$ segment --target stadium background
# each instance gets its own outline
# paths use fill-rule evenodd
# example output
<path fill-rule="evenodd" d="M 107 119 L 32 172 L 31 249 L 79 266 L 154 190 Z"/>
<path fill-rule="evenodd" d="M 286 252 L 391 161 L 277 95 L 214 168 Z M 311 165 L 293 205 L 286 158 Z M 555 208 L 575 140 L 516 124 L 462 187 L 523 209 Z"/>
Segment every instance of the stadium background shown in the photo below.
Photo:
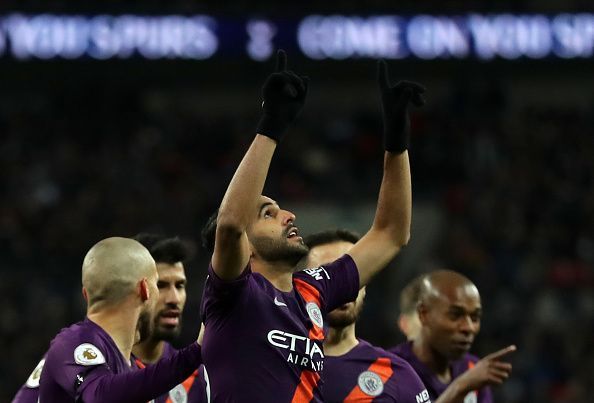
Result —
<path fill-rule="evenodd" d="M 592 57 L 569 60 L 550 57 L 542 59 L 444 60 L 407 59 L 390 62 L 392 76 L 419 80 L 429 88 L 427 107 L 413 113 L 412 163 L 414 194 L 414 222 L 411 242 L 403 254 L 369 286 L 366 306 L 357 331 L 360 336 L 385 347 L 403 340 L 396 327 L 397 297 L 404 284 L 418 273 L 442 266 L 463 272 L 476 282 L 483 296 L 484 318 L 473 352 L 481 356 L 513 342 L 520 348 L 513 356 L 514 376 L 495 392 L 499 402 L 580 402 L 593 400 L 594 344 L 594 84 Z M 85 315 L 80 289 L 80 264 L 87 249 L 102 237 L 154 231 L 191 238 L 198 245 L 201 226 L 217 206 L 235 168 L 252 137 L 259 114 L 260 87 L 272 64 L 234 53 L 202 61 L 129 59 L 125 60 L 17 60 L 5 53 L 0 59 L 0 291 L 0 330 L 2 353 L 0 364 L 0 401 L 8 401 L 28 376 L 58 330 Z M 373 60 L 316 61 L 290 50 L 288 63 L 298 72 L 311 76 L 310 92 L 304 112 L 277 152 L 265 191 L 297 215 L 302 234 L 332 226 L 364 231 L 370 222 L 381 173 L 381 125 Z M 588 11 L 589 2 L 534 1 L 472 2 L 461 0 L 447 3 L 432 1 L 398 3 L 341 1 L 321 5 L 311 1 L 289 4 L 236 2 L 147 1 L 74 4 L 66 1 L 2 1 L 0 12 L 115 14 L 203 14 L 241 20 L 253 15 L 295 19 L 306 14 L 450 14 L 475 12 L 550 13 Z M 199 320 L 198 309 L 208 256 L 199 248 L 186 269 L 189 282 L 182 345 L 196 336 Z"/>

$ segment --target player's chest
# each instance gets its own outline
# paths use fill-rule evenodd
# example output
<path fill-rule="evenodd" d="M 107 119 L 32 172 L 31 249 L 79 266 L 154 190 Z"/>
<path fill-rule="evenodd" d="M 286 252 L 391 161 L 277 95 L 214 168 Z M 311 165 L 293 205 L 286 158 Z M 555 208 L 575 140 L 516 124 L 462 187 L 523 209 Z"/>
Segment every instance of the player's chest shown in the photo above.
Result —
<path fill-rule="evenodd" d="M 303 336 L 314 336 L 314 338 L 323 340 L 324 319 L 319 300 L 307 300 L 295 291 L 289 293 L 275 292 L 268 291 L 267 293 L 259 293 L 256 298 L 245 301 L 238 313 L 242 317 L 252 324 L 252 328 L 257 327 L 268 330 L 274 329 L 288 331 Z"/>
<path fill-rule="evenodd" d="M 318 371 L 323 370 L 323 342 L 325 335 L 323 330 L 324 322 L 321 310 L 318 304 L 305 300 L 298 295 L 291 293 L 280 293 L 276 294 L 267 294 L 249 307 L 243 308 L 254 311 L 244 317 L 250 317 L 249 321 L 244 324 L 252 323 L 248 338 L 254 339 L 250 342 L 251 349 L 257 346 L 263 355 L 276 360 L 280 359 L 288 364 L 288 368 L 303 369 Z"/>

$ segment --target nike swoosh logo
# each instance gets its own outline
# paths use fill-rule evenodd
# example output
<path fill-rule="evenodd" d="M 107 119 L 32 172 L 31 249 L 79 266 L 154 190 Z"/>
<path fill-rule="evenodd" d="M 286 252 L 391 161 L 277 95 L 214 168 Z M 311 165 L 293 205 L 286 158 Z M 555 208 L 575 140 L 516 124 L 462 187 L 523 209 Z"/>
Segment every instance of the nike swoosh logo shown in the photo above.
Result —
<path fill-rule="evenodd" d="M 274 301 L 275 305 L 279 306 L 283 306 L 286 307 L 288 306 L 284 303 L 278 300 L 276 296 L 274 299 Z"/>

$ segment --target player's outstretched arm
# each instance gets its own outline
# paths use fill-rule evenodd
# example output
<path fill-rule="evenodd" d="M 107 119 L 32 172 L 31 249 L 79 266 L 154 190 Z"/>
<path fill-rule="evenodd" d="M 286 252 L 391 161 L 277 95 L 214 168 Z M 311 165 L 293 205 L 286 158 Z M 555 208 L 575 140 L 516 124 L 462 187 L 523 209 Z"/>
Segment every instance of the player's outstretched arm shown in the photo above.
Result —
<path fill-rule="evenodd" d="M 103 402 L 117 403 L 150 401 L 167 392 L 190 376 L 201 364 L 201 349 L 197 342 L 183 349 L 176 351 L 171 357 L 163 358 L 156 363 L 139 370 L 118 374 L 114 374 L 108 369 L 104 367 L 93 371 L 93 379 L 88 381 L 81 393 L 82 401 L 86 403 Z"/>
<path fill-rule="evenodd" d="M 381 95 L 384 129 L 384 145 L 385 149 L 383 178 L 380 189 L 375 217 L 371 228 L 349 252 L 358 267 L 361 287 L 367 284 L 374 275 L 388 264 L 409 240 L 412 210 L 412 202 L 411 179 L 408 152 L 410 137 L 410 121 L 407 109 L 410 103 L 416 106 L 422 106 L 425 102 L 422 95 L 425 91 L 424 87 L 414 82 L 402 81 L 393 86 L 390 85 L 386 61 L 380 60 L 378 64 L 378 82 Z"/>
<path fill-rule="evenodd" d="M 499 361 L 502 357 L 516 350 L 513 344 L 498 351 L 488 355 L 476 363 L 474 367 L 465 372 L 459 377 L 454 380 L 437 400 L 436 403 L 463 403 L 466 395 L 472 391 L 481 389 L 486 386 L 493 385 L 501 385 L 509 376 L 513 367 L 510 363 Z"/>
<path fill-rule="evenodd" d="M 217 275 L 224 280 L 232 280 L 239 276 L 248 263 L 250 254 L 246 231 L 250 223 L 257 217 L 259 198 L 263 190 L 272 157 L 277 144 L 288 127 L 296 118 L 303 106 L 307 92 L 308 82 L 307 77 L 301 77 L 286 69 L 286 53 L 280 49 L 277 54 L 277 62 L 275 72 L 268 77 L 263 87 L 263 113 L 257 129 L 257 134 L 236 171 L 228 187 L 219 209 L 212 262 L 213 268 Z"/>

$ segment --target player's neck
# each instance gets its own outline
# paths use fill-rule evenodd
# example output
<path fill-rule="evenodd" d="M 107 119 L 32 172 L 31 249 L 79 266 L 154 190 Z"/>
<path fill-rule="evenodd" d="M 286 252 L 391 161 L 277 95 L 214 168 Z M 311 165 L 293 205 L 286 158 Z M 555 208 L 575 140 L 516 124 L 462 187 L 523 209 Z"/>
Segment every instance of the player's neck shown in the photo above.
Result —
<path fill-rule="evenodd" d="M 340 328 L 329 327 L 328 335 L 324 343 L 324 353 L 328 356 L 340 356 L 346 354 L 356 346 L 359 342 L 356 337 L 355 332 L 355 322 L 353 324 Z"/>
<path fill-rule="evenodd" d="M 116 307 L 106 307 L 99 310 L 88 310 L 87 317 L 103 329 L 113 340 L 121 353 L 128 362 L 130 360 L 132 348 L 134 344 L 137 331 L 136 326 L 138 319 L 138 311 L 131 315 L 130 310 Z"/>
<path fill-rule="evenodd" d="M 427 366 L 437 377 L 442 382 L 448 384 L 451 380 L 451 373 L 449 360 L 434 349 L 420 336 L 412 342 L 412 348 L 413 352 L 421 362 Z"/>
<path fill-rule="evenodd" d="M 133 346 L 132 353 L 141 360 L 144 364 L 152 364 L 158 361 L 162 357 L 165 346 L 165 342 L 162 340 L 158 340 L 151 338 L 146 340 Z"/>
<path fill-rule="evenodd" d="M 253 271 L 262 275 L 277 289 L 283 292 L 289 292 L 293 289 L 292 278 L 294 271 L 294 266 L 286 263 L 272 262 L 267 262 L 260 259 L 252 259 L 251 263 Z"/>

